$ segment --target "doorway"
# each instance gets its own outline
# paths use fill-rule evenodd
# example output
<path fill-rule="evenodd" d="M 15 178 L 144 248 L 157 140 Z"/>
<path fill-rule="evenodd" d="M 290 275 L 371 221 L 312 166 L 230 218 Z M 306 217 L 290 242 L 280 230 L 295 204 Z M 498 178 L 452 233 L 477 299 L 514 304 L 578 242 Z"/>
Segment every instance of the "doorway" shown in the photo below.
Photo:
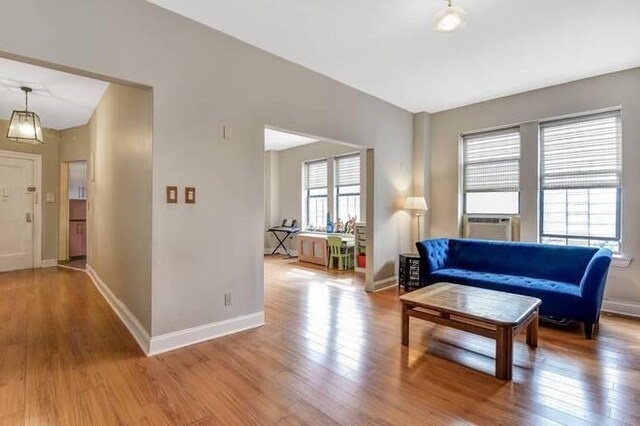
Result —
<path fill-rule="evenodd" d="M 326 277 L 328 282 L 352 285 L 369 290 L 372 282 L 372 264 L 373 242 L 372 227 L 367 225 L 373 223 L 373 150 L 361 146 L 271 127 L 265 127 L 264 140 L 265 159 L 264 170 L 265 214 L 265 235 L 264 240 L 266 281 L 283 271 L 311 273 L 318 277 Z"/>
<path fill-rule="evenodd" d="M 62 163 L 60 175 L 60 217 L 59 232 L 59 264 L 85 269 L 87 248 L 87 162 L 83 160 Z"/>
<path fill-rule="evenodd" d="M 0 151 L 0 228 L 3 234 L 0 240 L 0 272 L 31 268 L 40 266 L 41 238 L 40 234 L 41 224 L 41 202 L 38 198 L 37 188 L 40 187 L 41 163 L 40 155 L 6 151 Z"/>

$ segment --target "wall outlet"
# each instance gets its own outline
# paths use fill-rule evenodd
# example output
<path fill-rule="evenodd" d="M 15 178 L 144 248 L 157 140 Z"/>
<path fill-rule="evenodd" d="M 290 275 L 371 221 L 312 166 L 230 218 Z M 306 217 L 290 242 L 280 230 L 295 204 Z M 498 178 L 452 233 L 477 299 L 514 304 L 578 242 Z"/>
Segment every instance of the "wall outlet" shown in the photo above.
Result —
<path fill-rule="evenodd" d="M 230 293 L 225 293 L 224 298 L 224 305 L 227 306 L 231 306 L 232 304 L 232 293 L 228 292 Z"/>

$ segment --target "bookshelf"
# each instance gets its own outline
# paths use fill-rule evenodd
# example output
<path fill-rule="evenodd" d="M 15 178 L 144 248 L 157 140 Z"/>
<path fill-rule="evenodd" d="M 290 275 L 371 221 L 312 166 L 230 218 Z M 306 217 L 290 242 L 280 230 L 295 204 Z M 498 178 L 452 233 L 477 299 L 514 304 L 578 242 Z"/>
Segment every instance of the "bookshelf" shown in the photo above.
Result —
<path fill-rule="evenodd" d="M 366 264 L 366 257 L 365 258 L 365 263 L 364 267 L 361 267 L 358 261 L 359 255 L 366 256 L 366 249 L 367 242 L 366 231 L 366 223 L 362 222 L 355 223 L 354 232 L 355 241 L 354 248 L 354 258 L 355 271 L 360 272 L 365 272 Z"/>

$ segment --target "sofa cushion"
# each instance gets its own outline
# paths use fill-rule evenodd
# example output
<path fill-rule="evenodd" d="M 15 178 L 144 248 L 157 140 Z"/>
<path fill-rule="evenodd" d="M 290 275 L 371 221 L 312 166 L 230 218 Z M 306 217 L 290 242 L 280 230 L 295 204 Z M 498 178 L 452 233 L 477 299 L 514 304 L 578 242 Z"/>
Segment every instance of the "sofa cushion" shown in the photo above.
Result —
<path fill-rule="evenodd" d="M 597 248 L 583 247 L 559 246 L 535 244 L 462 239 L 450 239 L 449 244 L 448 260 L 444 267 L 519 276 L 524 276 L 546 280 L 552 280 L 579 285 L 581 281 L 588 264 L 598 250 Z"/>
<path fill-rule="evenodd" d="M 455 268 L 439 269 L 431 275 L 434 281 L 449 282 L 493 290 L 541 298 L 543 302 L 540 309 L 542 315 L 559 316 L 570 314 L 580 315 L 582 305 L 580 287 L 574 284 L 558 281 L 520 276 L 487 272 L 480 272 Z"/>

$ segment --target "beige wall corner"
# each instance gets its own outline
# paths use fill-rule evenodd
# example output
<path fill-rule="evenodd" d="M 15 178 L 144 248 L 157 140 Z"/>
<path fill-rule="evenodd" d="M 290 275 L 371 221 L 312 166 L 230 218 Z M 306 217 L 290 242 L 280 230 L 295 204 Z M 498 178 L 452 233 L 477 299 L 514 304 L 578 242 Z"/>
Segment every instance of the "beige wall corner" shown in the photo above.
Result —
<path fill-rule="evenodd" d="M 90 157 L 88 179 L 88 262 L 94 273 L 139 321 L 149 334 L 151 327 L 151 162 L 152 98 L 151 91 L 112 83 L 106 90 L 89 123 Z"/>
<path fill-rule="evenodd" d="M 89 124 L 67 129 L 60 131 L 60 162 L 87 161 L 90 155 L 90 129 Z"/>
<path fill-rule="evenodd" d="M 413 115 L 413 196 L 424 196 L 428 207 L 431 208 L 430 186 L 431 170 L 431 166 L 430 162 L 431 154 L 430 135 L 431 117 L 430 113 L 422 112 Z M 430 213 L 427 211 L 421 215 L 420 231 L 420 238 L 423 239 L 429 238 L 430 232 Z M 417 219 L 412 219 L 412 241 L 417 238 Z M 416 251 L 415 247 L 412 243 L 409 251 Z"/>

